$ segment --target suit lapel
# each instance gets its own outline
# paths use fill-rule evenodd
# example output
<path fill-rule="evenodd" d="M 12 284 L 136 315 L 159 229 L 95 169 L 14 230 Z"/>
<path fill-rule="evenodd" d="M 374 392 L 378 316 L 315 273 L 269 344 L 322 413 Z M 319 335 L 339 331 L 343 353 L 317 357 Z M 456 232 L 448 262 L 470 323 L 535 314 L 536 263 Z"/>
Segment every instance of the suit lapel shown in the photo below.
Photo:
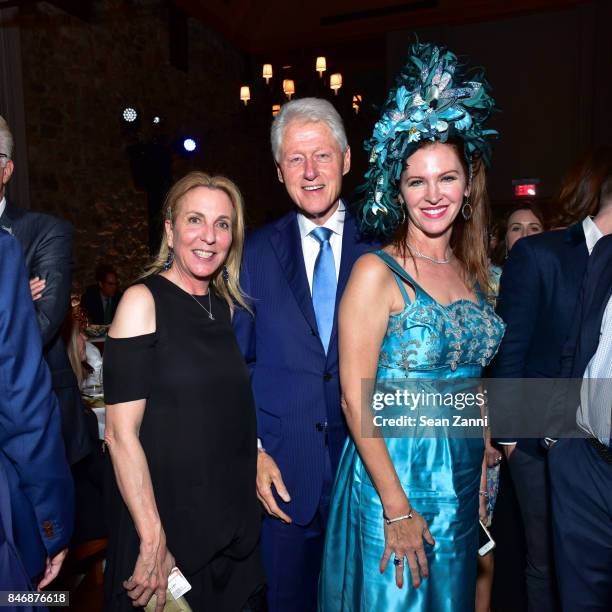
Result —
<path fill-rule="evenodd" d="M 289 285 L 304 316 L 312 330 L 317 330 L 317 325 L 306 273 L 300 236 L 296 213 L 293 212 L 281 219 L 276 225 L 276 232 L 270 237 L 270 241 Z"/>

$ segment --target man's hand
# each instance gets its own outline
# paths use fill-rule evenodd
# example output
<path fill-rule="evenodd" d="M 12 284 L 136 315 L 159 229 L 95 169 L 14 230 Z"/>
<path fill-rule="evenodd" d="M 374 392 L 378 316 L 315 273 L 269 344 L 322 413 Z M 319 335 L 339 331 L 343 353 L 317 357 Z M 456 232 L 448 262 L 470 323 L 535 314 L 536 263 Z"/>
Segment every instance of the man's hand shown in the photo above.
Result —
<path fill-rule="evenodd" d="M 37 301 L 42 295 L 42 293 L 46 285 L 46 282 L 43 278 L 42 281 L 39 277 L 35 277 L 30 279 L 29 283 L 32 299 L 33 301 Z"/>
<path fill-rule="evenodd" d="M 512 444 L 507 444 L 499 445 L 503 448 L 505 456 L 506 456 L 506 460 L 509 460 L 511 455 L 514 451 L 516 447 L 516 443 Z"/>
<path fill-rule="evenodd" d="M 57 576 L 61 568 L 63 562 L 68 552 L 68 547 L 59 552 L 52 558 L 47 558 L 45 567 L 44 574 L 38 585 L 37 590 L 40 591 L 53 581 Z"/>
<path fill-rule="evenodd" d="M 288 503 L 292 500 L 284 484 L 281 473 L 276 463 L 271 456 L 267 454 L 263 449 L 258 451 L 257 473 L 256 486 L 258 499 L 261 501 L 266 511 L 272 516 L 278 518 L 286 523 L 291 523 L 292 519 L 280 509 L 274 497 L 271 486 L 273 484 L 278 494 L 282 500 Z"/>

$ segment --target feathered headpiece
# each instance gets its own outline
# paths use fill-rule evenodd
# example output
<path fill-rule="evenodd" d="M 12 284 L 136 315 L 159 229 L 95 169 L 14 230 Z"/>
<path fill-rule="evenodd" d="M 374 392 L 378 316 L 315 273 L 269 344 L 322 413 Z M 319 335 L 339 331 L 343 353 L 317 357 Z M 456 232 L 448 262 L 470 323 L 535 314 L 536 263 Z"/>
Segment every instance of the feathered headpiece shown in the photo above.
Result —
<path fill-rule="evenodd" d="M 372 137 L 365 144 L 365 148 L 370 154 L 370 166 L 362 189 L 364 195 L 359 212 L 360 229 L 381 238 L 389 238 L 405 217 L 398 199 L 399 180 L 407 158 L 412 154 L 423 140 L 445 142 L 449 139 L 460 139 L 463 143 L 465 157 L 469 166 L 475 157 L 481 157 L 488 167 L 490 161 L 491 149 L 486 137 L 498 135 L 496 131 L 483 129 L 483 125 L 495 107 L 495 102 L 490 94 L 490 87 L 481 70 L 468 80 L 455 55 L 443 47 L 416 43 L 411 48 L 408 62 L 398 77 L 383 107 L 380 120 L 376 123 Z"/>

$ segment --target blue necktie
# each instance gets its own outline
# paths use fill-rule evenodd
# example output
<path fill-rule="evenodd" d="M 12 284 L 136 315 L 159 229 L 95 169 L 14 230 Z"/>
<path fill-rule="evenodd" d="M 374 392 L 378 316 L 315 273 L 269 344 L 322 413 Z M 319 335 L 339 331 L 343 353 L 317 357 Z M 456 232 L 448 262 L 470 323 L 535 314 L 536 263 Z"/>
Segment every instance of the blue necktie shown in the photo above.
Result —
<path fill-rule="evenodd" d="M 315 264 L 314 269 L 312 292 L 312 299 L 320 338 L 326 353 L 327 353 L 333 325 L 337 285 L 334 255 L 329 241 L 332 232 L 329 228 L 317 227 L 309 233 L 319 242 L 320 248 Z"/>

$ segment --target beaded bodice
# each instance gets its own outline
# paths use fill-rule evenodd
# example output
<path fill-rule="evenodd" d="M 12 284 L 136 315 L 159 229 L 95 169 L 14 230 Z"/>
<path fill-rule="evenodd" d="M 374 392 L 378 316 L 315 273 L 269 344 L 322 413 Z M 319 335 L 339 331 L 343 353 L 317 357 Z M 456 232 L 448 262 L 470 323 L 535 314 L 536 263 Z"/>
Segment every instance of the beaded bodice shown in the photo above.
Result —
<path fill-rule="evenodd" d="M 477 290 L 478 304 L 468 299 L 458 300 L 446 306 L 437 302 L 414 281 L 393 258 L 383 251 L 376 251 L 377 255 L 392 269 L 395 275 L 412 286 L 416 295 L 414 301 L 408 302 L 405 294 L 407 303 L 401 312 L 390 317 L 388 327 L 382 343 L 379 361 L 378 378 L 396 378 L 414 376 L 416 372 L 431 372 L 441 376 L 446 369 L 454 372 L 461 366 L 473 366 L 475 370 L 488 365 L 497 351 L 504 332 L 505 326 L 481 292 Z"/>

